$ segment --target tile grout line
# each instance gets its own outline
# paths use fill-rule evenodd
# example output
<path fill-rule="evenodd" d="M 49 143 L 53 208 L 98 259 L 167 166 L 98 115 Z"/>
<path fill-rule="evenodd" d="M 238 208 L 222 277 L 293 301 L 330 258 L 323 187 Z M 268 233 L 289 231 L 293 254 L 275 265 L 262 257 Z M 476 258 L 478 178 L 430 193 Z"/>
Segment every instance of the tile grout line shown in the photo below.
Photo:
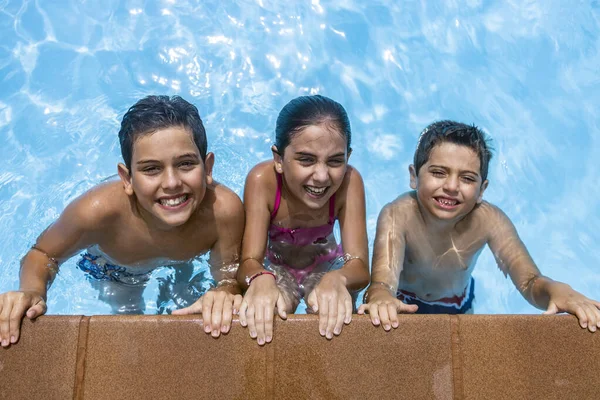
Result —
<path fill-rule="evenodd" d="M 463 378 L 462 371 L 462 364 L 460 336 L 460 321 L 458 315 L 450 315 L 451 329 L 451 343 L 452 365 L 453 389 L 453 400 L 463 400 L 464 398 Z"/>
<path fill-rule="evenodd" d="M 79 332 L 77 344 L 76 361 L 75 376 L 73 396 L 73 400 L 82 400 L 84 397 L 84 380 L 87 348 L 89 328 L 89 322 L 91 317 L 83 315 L 79 325 Z"/>

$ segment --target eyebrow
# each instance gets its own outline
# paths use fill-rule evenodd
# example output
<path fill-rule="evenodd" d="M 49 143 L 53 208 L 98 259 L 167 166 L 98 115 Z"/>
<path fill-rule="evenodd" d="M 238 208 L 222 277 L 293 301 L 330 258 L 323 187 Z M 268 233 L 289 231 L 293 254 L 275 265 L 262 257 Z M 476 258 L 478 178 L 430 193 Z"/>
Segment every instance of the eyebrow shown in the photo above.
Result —
<path fill-rule="evenodd" d="M 178 160 L 186 158 L 192 158 L 196 160 L 199 160 L 199 156 L 195 153 L 189 152 L 191 153 L 186 153 L 182 155 L 176 157 L 175 160 Z M 136 163 L 136 165 L 154 164 L 156 163 L 160 164 L 161 162 L 162 161 L 152 159 L 149 159 L 145 160 L 141 160 Z"/>
<path fill-rule="evenodd" d="M 429 168 L 438 168 L 446 170 L 446 171 L 450 169 L 448 167 L 440 165 L 430 165 Z M 480 174 L 476 172 L 469 170 L 461 170 L 458 172 L 463 173 L 468 173 L 476 175 L 476 176 L 480 176 Z"/>
<path fill-rule="evenodd" d="M 299 151 L 300 152 L 296 152 L 295 155 L 300 156 L 305 156 L 316 157 L 316 155 L 315 154 Z M 328 157 L 329 158 L 342 157 L 346 156 L 344 152 L 340 152 Z"/>

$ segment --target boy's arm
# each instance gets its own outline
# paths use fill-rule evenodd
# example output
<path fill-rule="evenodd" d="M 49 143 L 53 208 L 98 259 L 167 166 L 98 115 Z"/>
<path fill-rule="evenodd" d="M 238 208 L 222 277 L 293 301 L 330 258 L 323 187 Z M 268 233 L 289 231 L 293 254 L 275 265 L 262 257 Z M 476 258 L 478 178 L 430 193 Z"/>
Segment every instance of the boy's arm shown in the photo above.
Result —
<path fill-rule="evenodd" d="M 341 231 L 341 241 L 345 258 L 345 262 L 342 268 L 326 273 L 308 296 L 306 302 L 315 312 L 319 311 L 319 328 L 320 334 L 330 339 L 335 335 L 340 335 L 343 325 L 351 323 L 353 308 L 352 297 L 349 291 L 357 291 L 363 289 L 369 282 L 368 263 L 368 243 L 366 227 L 365 197 L 363 180 L 358 171 L 349 166 L 345 178 L 345 190 L 337 190 L 344 196 L 342 206 L 338 215 Z"/>
<path fill-rule="evenodd" d="M 60 264 L 78 251 L 93 243 L 96 235 L 95 231 L 102 226 L 104 218 L 102 214 L 106 208 L 91 200 L 89 195 L 85 194 L 71 203 L 64 211 L 59 218 L 40 235 L 36 243 L 21 260 L 20 281 L 20 290 L 0 294 L 0 340 L 3 346 L 16 342 L 19 337 L 21 320 L 26 314 L 28 318 L 34 318 L 46 312 L 46 301 L 47 291 L 57 272 Z"/>
<path fill-rule="evenodd" d="M 386 331 L 398 327 L 397 312 L 415 312 L 417 307 L 413 305 L 406 305 L 396 298 L 396 294 L 400 277 L 403 267 L 406 242 L 405 241 L 405 233 L 407 216 L 398 211 L 399 206 L 397 202 L 402 200 L 397 201 L 384 206 L 378 217 L 376 236 L 374 243 L 371 277 L 371 283 L 365 294 L 365 304 L 361 305 L 358 311 L 360 315 L 368 311 L 374 325 L 382 325 Z"/>
<path fill-rule="evenodd" d="M 589 299 L 571 288 L 569 285 L 555 281 L 541 274 L 530 255 L 509 218 L 498 208 L 486 203 L 488 215 L 482 215 L 488 222 L 491 230 L 488 243 L 500 269 L 506 274 L 508 274 L 518 290 L 529 303 L 540 309 L 544 309 L 549 314 L 560 312 L 567 312 L 577 316 L 582 327 L 595 331 L 600 325 L 600 303 Z"/>

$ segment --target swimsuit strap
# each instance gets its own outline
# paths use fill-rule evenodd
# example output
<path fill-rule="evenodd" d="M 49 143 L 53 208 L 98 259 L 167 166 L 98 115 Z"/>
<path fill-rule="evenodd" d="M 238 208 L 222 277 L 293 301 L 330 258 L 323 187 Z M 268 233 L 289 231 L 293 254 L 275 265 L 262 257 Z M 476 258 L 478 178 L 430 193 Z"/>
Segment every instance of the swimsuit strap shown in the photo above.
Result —
<path fill-rule="evenodd" d="M 276 172 L 277 184 L 276 196 L 275 199 L 274 208 L 271 214 L 271 221 L 274 219 L 278 211 L 281 202 L 282 184 L 283 184 L 282 179 L 282 175 Z"/>
<path fill-rule="evenodd" d="M 335 192 L 331 197 L 329 203 L 329 222 L 327 222 L 331 225 L 333 225 L 335 220 Z"/>

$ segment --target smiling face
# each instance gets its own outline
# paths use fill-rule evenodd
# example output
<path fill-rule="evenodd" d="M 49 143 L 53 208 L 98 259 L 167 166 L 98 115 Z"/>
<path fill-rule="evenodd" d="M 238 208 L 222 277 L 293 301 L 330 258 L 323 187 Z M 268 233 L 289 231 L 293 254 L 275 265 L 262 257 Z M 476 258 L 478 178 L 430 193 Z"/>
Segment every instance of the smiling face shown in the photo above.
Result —
<path fill-rule="evenodd" d="M 190 133 L 182 127 L 174 126 L 138 137 L 133 145 L 131 172 L 123 164 L 119 164 L 119 174 L 124 184 L 126 193 L 130 196 L 134 195 L 143 218 L 149 224 L 161 229 L 167 230 L 182 225 L 188 221 L 203 200 L 207 185 L 212 183 L 212 167 L 215 159 L 212 153 L 207 154 L 206 161 L 202 162 L 199 151 Z"/>
<path fill-rule="evenodd" d="M 409 169 L 411 178 L 410 186 L 417 191 L 417 196 L 420 206 L 428 215 L 440 220 L 457 222 L 470 212 L 481 200 L 488 183 L 487 179 L 483 184 L 480 172 L 480 161 L 477 155 L 471 148 L 449 142 L 443 142 L 433 147 L 428 160 L 417 172 L 412 164 Z"/>
<path fill-rule="evenodd" d="M 330 126 L 312 125 L 305 128 L 293 136 L 283 155 L 278 154 L 274 146 L 274 158 L 276 171 L 284 176 L 285 189 L 292 198 L 311 209 L 320 209 L 327 203 L 329 199 L 341 186 L 346 171 L 348 156 L 346 138 Z"/>

